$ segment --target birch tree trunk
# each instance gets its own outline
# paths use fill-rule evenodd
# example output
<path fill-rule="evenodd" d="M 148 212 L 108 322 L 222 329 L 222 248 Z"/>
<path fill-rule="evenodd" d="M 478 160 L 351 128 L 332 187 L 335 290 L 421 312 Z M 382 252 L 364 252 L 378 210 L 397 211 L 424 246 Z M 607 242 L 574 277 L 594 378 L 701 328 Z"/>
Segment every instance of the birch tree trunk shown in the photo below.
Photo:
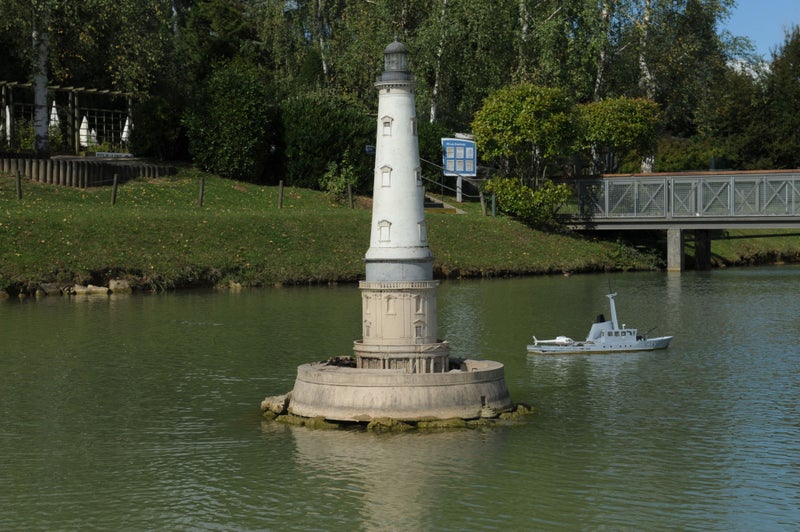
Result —
<path fill-rule="evenodd" d="M 597 68 L 593 91 L 593 101 L 598 102 L 601 98 L 601 91 L 604 81 L 605 69 L 607 58 L 607 48 L 611 11 L 611 7 L 608 0 L 602 0 L 600 8 L 600 31 L 601 35 L 597 60 Z"/>
<path fill-rule="evenodd" d="M 321 64 L 325 81 L 329 82 L 329 69 L 327 60 L 326 49 L 325 30 L 326 22 L 324 0 L 317 0 L 316 13 L 316 23 L 318 35 L 317 35 Z"/>
<path fill-rule="evenodd" d="M 32 6 L 33 18 L 32 40 L 34 63 L 33 79 L 34 95 L 34 150 L 37 155 L 47 155 L 49 151 L 48 108 L 47 96 L 48 90 L 48 64 L 50 49 L 49 29 L 50 15 L 50 7 L 46 0 L 34 2 Z"/>
<path fill-rule="evenodd" d="M 429 123 L 435 123 L 437 114 L 439 92 L 441 77 L 441 63 L 444 50 L 446 36 L 445 27 L 445 21 L 447 5 L 447 0 L 442 0 L 442 5 L 440 15 L 439 34 L 440 36 L 435 57 L 434 74 L 434 79 L 431 94 L 431 102 Z"/>
<path fill-rule="evenodd" d="M 521 79 L 527 79 L 529 73 L 528 64 L 528 60 L 529 48 L 528 44 L 529 36 L 529 21 L 530 17 L 525 0 L 519 0 L 518 9 L 518 20 L 520 31 L 520 41 L 518 53 L 518 72 Z"/>
<path fill-rule="evenodd" d="M 639 64 L 640 71 L 639 86 L 643 91 L 647 99 L 654 100 L 655 96 L 656 84 L 655 80 L 647 60 L 646 50 L 648 42 L 648 34 L 651 23 L 653 7 L 650 0 L 643 0 L 643 8 L 642 17 L 640 21 Z M 651 154 L 644 157 L 641 162 L 641 169 L 642 173 L 652 173 L 654 166 L 655 154 Z"/>

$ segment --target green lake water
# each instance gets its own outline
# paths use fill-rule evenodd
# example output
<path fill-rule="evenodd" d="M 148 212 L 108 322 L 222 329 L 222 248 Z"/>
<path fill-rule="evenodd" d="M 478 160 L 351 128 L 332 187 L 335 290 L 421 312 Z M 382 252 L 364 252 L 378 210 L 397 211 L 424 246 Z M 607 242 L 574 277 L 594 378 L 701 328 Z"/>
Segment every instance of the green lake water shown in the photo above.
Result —
<path fill-rule="evenodd" d="M 267 289 L 240 292 L 191 292 L 155 295 L 51 298 L 0 303 L 0 530 L 797 530 L 800 520 L 800 267 L 780 267 L 678 273 L 642 273 L 445 282 L 439 288 L 439 332 L 455 354 L 504 362 L 512 400 L 533 404 L 539 413 L 522 425 L 481 430 L 393 434 L 312 430 L 261 421 L 258 404 L 266 396 L 290 391 L 298 364 L 349 354 L 360 333 L 360 294 L 355 286 Z M 546 356 L 526 354 L 531 335 L 584 337 L 595 315 L 608 312 L 605 294 L 616 290 L 620 321 L 656 335 L 675 335 L 668 351 L 614 355 Z"/>

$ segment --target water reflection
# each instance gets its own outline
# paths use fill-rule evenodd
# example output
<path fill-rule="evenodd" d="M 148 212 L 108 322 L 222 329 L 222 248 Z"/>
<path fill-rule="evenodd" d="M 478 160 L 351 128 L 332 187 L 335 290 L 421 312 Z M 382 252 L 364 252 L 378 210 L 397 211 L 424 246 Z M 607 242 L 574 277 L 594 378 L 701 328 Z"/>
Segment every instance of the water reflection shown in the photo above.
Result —
<path fill-rule="evenodd" d="M 355 499 L 350 502 L 360 516 L 358 528 L 364 530 L 427 530 L 443 515 L 452 515 L 456 503 L 442 496 L 443 485 L 449 485 L 454 480 L 466 490 L 473 491 L 481 488 L 472 481 L 475 466 L 483 461 L 489 453 L 496 453 L 500 450 L 492 444 L 493 437 L 485 437 L 480 431 L 448 431 L 437 433 L 374 434 L 357 431 L 334 431 L 312 430 L 302 427 L 290 427 L 295 448 L 294 459 L 298 467 L 298 472 L 312 482 L 318 482 L 327 486 L 326 493 L 330 505 L 340 505 L 342 497 Z M 489 489 L 487 495 L 491 496 L 495 490 Z"/>

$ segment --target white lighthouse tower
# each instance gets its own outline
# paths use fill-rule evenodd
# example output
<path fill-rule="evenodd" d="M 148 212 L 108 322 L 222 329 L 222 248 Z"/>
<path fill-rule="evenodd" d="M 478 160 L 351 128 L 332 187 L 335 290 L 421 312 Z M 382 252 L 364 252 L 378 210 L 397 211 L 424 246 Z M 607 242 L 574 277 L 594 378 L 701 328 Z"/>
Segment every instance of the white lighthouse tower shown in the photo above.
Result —
<path fill-rule="evenodd" d="M 379 92 L 370 247 L 366 253 L 366 280 L 359 283 L 362 294 L 362 324 L 363 340 L 355 344 L 354 351 L 358 368 L 397 369 L 412 373 L 430 373 L 448 371 L 448 344 L 437 339 L 436 281 L 432 278 L 433 256 L 428 246 L 424 209 L 424 193 L 418 148 L 417 122 L 414 93 L 416 84 L 407 66 L 407 53 L 405 47 L 395 40 L 384 51 L 384 71 L 375 84 Z"/>
<path fill-rule="evenodd" d="M 378 116 L 375 157 L 372 228 L 369 249 L 366 254 L 366 281 L 414 281 L 431 279 L 433 257 L 428 247 L 424 215 L 424 199 L 419 154 L 414 92 L 417 85 L 407 67 L 407 53 L 405 47 L 395 40 L 384 50 L 384 71 L 375 84 L 379 91 Z"/>
<path fill-rule="evenodd" d="M 384 50 L 384 70 L 375 83 L 379 93 L 370 245 L 365 255 L 366 277 L 359 285 L 362 303 L 362 339 L 354 342 L 354 357 L 336 357 L 326 361 L 300 365 L 290 399 L 267 398 L 265 405 L 277 404 L 274 411 L 278 414 L 288 400 L 287 413 L 306 418 L 322 417 L 329 420 L 364 422 L 385 418 L 408 421 L 456 418 L 467 420 L 494 416 L 512 408 L 502 363 L 485 360 L 457 359 L 449 356 L 449 344 L 437 338 L 437 282 L 432 277 L 433 255 L 428 247 L 414 97 L 416 83 L 409 71 L 405 46 L 395 40 Z"/>

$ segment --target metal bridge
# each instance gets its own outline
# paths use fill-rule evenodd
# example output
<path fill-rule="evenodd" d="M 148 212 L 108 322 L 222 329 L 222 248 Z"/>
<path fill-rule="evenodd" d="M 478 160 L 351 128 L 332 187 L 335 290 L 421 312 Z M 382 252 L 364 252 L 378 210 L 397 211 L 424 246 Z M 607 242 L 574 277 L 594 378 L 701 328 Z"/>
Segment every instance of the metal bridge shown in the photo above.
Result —
<path fill-rule="evenodd" d="M 669 271 L 681 271 L 684 267 L 684 230 L 695 231 L 696 259 L 700 268 L 710 267 L 710 243 L 708 231 L 714 229 L 749 228 L 800 228 L 800 170 L 778 171 L 712 172 L 655 174 L 607 175 L 597 179 L 579 179 L 562 181 L 573 187 L 577 204 L 565 223 L 578 230 L 667 230 L 667 266 Z"/>

